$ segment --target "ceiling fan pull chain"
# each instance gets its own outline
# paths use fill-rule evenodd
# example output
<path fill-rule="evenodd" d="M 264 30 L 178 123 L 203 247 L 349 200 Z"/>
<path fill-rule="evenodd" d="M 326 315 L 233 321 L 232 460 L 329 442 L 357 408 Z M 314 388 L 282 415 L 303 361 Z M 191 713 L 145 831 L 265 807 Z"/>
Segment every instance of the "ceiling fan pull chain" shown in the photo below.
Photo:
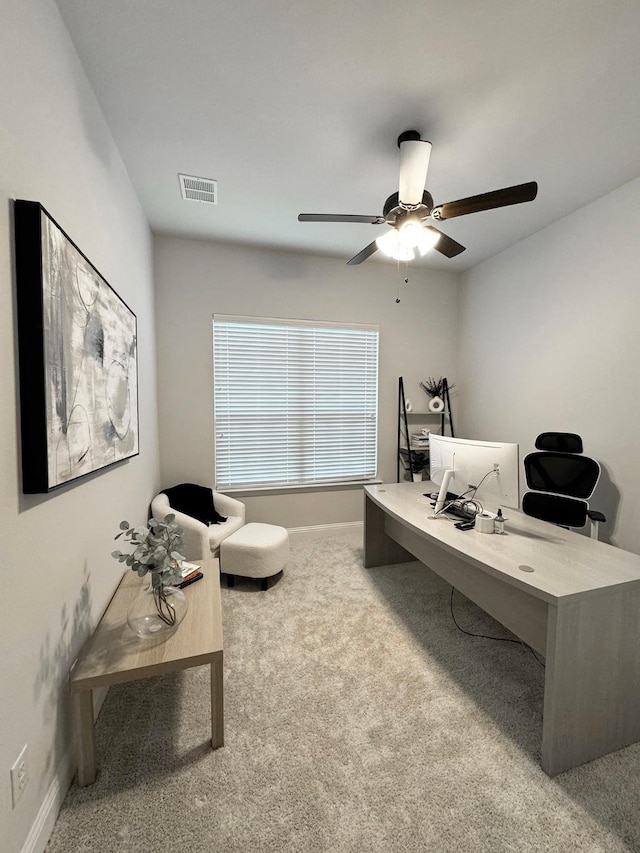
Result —
<path fill-rule="evenodd" d="M 397 287 L 396 304 L 399 304 L 401 300 L 400 297 L 400 280 L 401 276 L 400 267 L 400 262 L 398 259 L 397 264 Z M 408 262 L 404 262 L 405 268 L 405 272 L 404 283 L 408 285 L 409 281 L 408 274 Z"/>

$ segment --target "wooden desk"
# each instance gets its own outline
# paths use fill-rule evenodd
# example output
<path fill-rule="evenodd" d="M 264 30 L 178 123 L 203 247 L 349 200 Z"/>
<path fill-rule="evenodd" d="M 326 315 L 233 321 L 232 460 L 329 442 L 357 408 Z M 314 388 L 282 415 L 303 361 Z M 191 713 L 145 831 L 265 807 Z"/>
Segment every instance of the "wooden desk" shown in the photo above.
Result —
<path fill-rule="evenodd" d="M 365 486 L 364 566 L 369 567 L 409 561 L 416 558 L 494 617 L 546 658 L 541 765 L 551 776 L 640 740 L 640 556 L 508 509 L 505 536 L 458 531 L 447 518 L 429 518 L 433 510 L 423 493 L 439 490 L 435 484 L 425 482 Z"/>
<path fill-rule="evenodd" d="M 208 664 L 211 670 L 211 709 L 212 749 L 224 745 L 223 697 L 223 641 L 218 559 L 198 562 L 203 568 L 204 578 L 184 588 L 188 604 L 187 614 L 175 633 L 161 643 L 139 638 L 130 630 L 126 620 L 127 610 L 131 601 L 148 582 L 129 570 L 124 575 L 95 631 L 85 644 L 70 673 L 70 687 L 75 730 L 79 786 L 90 785 L 96 780 L 96 767 L 93 715 L 93 689 L 119 683 L 178 671 L 192 667 Z"/>

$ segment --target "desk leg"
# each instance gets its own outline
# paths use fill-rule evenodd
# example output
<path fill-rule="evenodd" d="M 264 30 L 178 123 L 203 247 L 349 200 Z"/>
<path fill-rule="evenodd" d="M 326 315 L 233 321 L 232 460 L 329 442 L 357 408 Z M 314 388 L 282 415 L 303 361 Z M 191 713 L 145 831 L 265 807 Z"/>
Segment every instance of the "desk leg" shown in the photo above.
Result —
<path fill-rule="evenodd" d="M 640 740 L 640 715 L 636 712 L 640 704 L 640 622 L 638 618 L 640 595 L 638 588 L 628 585 L 621 591 L 592 595 L 558 607 L 549 606 L 542 745 L 542 768 L 552 776 Z"/>
<path fill-rule="evenodd" d="M 224 714 L 223 691 L 223 653 L 219 652 L 212 661 L 210 666 L 211 674 L 211 713 L 212 735 L 212 749 L 216 749 L 220 747 L 224 746 Z"/>
<path fill-rule="evenodd" d="M 365 494 L 364 521 L 364 551 L 363 564 L 365 568 L 415 561 L 416 558 L 388 536 L 385 532 L 385 524 L 386 512 Z"/>
<path fill-rule="evenodd" d="M 90 689 L 72 693 L 72 711 L 74 719 L 79 786 L 94 784 L 96 777 L 95 744 L 93 712 L 93 691 Z"/>

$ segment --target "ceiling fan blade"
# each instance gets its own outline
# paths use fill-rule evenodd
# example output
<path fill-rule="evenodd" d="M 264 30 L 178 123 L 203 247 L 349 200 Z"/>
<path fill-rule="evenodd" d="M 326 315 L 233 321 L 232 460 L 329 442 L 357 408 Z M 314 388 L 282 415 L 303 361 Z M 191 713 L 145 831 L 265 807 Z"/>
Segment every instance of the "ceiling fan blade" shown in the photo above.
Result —
<path fill-rule="evenodd" d="M 465 247 L 460 244 L 447 235 L 432 226 L 425 225 L 425 229 L 438 234 L 439 236 L 438 242 L 432 247 L 450 259 L 465 251 Z"/>
<path fill-rule="evenodd" d="M 352 215 L 314 214 L 302 213 L 298 215 L 298 221 L 303 222 L 307 221 L 322 222 L 347 222 L 377 224 L 384 224 L 385 221 L 383 217 L 379 216 Z"/>
<path fill-rule="evenodd" d="M 432 210 L 431 215 L 435 220 L 444 220 L 472 213 L 531 201 L 536 198 L 538 187 L 537 182 L 530 182 L 493 191 L 439 205 Z"/>
<path fill-rule="evenodd" d="M 377 246 L 376 241 L 373 241 L 356 255 L 350 259 L 347 263 L 349 265 L 354 265 L 359 264 L 365 260 L 373 254 L 377 250 Z"/>
<path fill-rule="evenodd" d="M 418 131 L 406 131 L 397 139 L 400 150 L 399 200 L 403 205 L 413 206 L 421 203 L 425 185 L 431 150 L 431 143 L 421 139 Z"/>

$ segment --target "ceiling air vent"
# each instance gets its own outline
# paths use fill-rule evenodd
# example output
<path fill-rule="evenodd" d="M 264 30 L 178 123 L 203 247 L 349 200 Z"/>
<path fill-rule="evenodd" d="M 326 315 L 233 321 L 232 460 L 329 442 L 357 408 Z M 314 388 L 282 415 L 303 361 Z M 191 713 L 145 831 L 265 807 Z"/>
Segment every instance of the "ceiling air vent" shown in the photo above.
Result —
<path fill-rule="evenodd" d="M 182 199 L 211 204 L 217 204 L 217 181 L 212 179 L 179 174 Z"/>

